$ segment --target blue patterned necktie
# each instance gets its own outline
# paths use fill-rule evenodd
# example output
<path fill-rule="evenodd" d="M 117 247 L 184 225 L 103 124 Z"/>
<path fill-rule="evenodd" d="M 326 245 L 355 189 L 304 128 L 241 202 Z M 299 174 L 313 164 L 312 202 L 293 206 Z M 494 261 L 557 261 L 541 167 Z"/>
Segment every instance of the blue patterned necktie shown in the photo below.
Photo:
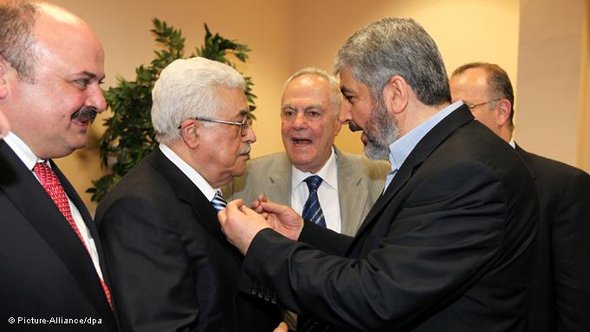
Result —
<path fill-rule="evenodd" d="M 304 180 L 308 186 L 309 192 L 309 196 L 306 202 L 305 202 L 302 215 L 303 219 L 313 222 L 318 225 L 326 228 L 326 224 L 322 209 L 321 208 L 317 193 L 317 191 L 322 182 L 322 178 L 316 175 L 308 177 Z"/>
<path fill-rule="evenodd" d="M 215 195 L 211 202 L 214 208 L 218 211 L 220 211 L 226 207 L 227 203 L 223 197 L 222 197 L 220 192 L 218 191 L 216 191 Z"/>

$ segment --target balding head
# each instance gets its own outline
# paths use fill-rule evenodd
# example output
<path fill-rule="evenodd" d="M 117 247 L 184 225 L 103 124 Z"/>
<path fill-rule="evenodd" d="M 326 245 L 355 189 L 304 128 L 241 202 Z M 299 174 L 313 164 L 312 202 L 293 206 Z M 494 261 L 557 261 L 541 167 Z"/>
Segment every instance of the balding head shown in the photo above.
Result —
<path fill-rule="evenodd" d="M 495 64 L 483 63 L 478 62 L 466 64 L 456 69 L 453 73 L 450 79 L 450 83 L 451 93 L 453 101 L 463 100 L 470 109 L 478 121 L 482 123 L 503 139 L 508 142 L 512 139 L 513 125 L 513 104 L 514 98 L 512 86 L 508 77 L 505 71 Z"/>

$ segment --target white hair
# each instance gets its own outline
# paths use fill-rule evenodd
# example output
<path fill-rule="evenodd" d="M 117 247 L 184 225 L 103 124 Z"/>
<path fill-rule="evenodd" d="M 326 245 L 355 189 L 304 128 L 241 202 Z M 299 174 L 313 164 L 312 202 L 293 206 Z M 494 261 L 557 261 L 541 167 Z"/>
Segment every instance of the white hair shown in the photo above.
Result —
<path fill-rule="evenodd" d="M 159 142 L 168 143 L 179 138 L 180 134 L 178 127 L 184 119 L 197 117 L 213 118 L 224 101 L 217 95 L 216 87 L 223 87 L 233 89 L 238 88 L 245 91 L 246 85 L 244 78 L 238 71 L 228 65 L 200 57 L 193 58 L 175 60 L 163 69 L 152 91 L 152 98 L 153 102 L 151 112 L 152 125 L 156 133 L 156 138 Z"/>

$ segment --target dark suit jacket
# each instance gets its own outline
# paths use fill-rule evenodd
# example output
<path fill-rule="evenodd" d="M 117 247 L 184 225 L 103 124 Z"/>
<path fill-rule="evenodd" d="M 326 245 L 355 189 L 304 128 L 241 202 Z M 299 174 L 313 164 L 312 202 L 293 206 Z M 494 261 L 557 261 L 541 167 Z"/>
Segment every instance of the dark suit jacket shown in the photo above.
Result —
<path fill-rule="evenodd" d="M 302 312 L 336 326 L 346 326 L 352 329 L 376 331 L 521 331 L 525 328 L 527 311 L 525 294 L 530 282 L 537 222 L 537 206 L 533 180 L 521 159 L 513 149 L 474 119 L 467 107 L 463 105 L 440 122 L 414 148 L 383 195 L 377 200 L 354 239 L 305 223 L 300 239 L 314 246 L 288 240 L 269 229 L 258 232 L 245 256 L 241 288 L 259 294 L 273 294 L 279 302 L 298 313 Z"/>
<path fill-rule="evenodd" d="M 242 256 L 226 240 L 221 231 L 214 208 L 200 191 L 160 150 L 156 149 L 122 179 L 118 185 L 109 192 L 98 207 L 96 218 L 104 245 L 107 263 L 111 271 L 112 291 L 117 299 L 122 329 L 128 331 L 271 331 L 279 322 L 279 311 L 274 306 L 239 292 L 237 285 L 241 266 Z"/>
<path fill-rule="evenodd" d="M 527 152 L 517 146 L 517 150 L 523 158 L 535 177 L 540 209 L 540 222 L 537 246 L 537 265 L 535 271 L 534 286 L 531 293 L 532 309 L 530 313 L 529 331 L 590 331 L 590 265 L 589 261 L 590 249 L 590 176 L 580 169 Z"/>
<path fill-rule="evenodd" d="M 78 331 L 86 329 L 92 331 L 116 331 L 115 319 L 102 289 L 100 281 L 88 252 L 68 223 L 33 174 L 22 162 L 7 144 L 0 140 L 0 269 L 0 330 L 5 331 L 17 330 L 26 331 Z M 66 193 L 78 208 L 96 243 L 99 255 L 102 259 L 102 250 L 98 236 L 91 218 L 80 198 L 56 165 L 51 163 L 53 170 L 57 173 Z M 8 323 L 8 317 L 45 318 L 49 321 L 52 317 L 68 319 L 96 319 L 96 325 L 81 324 L 29 325 Z M 106 278 L 106 269 L 101 258 L 101 268 Z"/>

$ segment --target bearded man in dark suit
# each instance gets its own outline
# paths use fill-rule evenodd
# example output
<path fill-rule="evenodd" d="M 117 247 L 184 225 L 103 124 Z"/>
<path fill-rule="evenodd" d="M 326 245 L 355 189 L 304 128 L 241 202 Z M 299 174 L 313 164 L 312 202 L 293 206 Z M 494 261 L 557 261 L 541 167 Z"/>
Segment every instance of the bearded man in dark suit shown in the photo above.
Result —
<path fill-rule="evenodd" d="M 452 104 L 446 71 L 436 44 L 420 25 L 410 19 L 386 18 L 371 24 L 353 34 L 339 51 L 336 66 L 343 95 L 346 103 L 339 118 L 353 129 L 361 129 L 366 154 L 373 158 L 389 159 L 392 168 L 386 179 L 385 190 L 368 214 L 354 238 L 334 233 L 304 220 L 290 208 L 261 199 L 251 210 L 240 200 L 233 201 L 218 215 L 223 230 L 230 242 L 245 254 L 240 287 L 252 293 L 269 296 L 293 311 L 316 320 L 307 330 L 430 331 L 520 331 L 526 326 L 527 305 L 526 296 L 532 269 L 538 210 L 533 179 L 518 154 L 473 117 L 468 107 L 460 102 Z"/>

